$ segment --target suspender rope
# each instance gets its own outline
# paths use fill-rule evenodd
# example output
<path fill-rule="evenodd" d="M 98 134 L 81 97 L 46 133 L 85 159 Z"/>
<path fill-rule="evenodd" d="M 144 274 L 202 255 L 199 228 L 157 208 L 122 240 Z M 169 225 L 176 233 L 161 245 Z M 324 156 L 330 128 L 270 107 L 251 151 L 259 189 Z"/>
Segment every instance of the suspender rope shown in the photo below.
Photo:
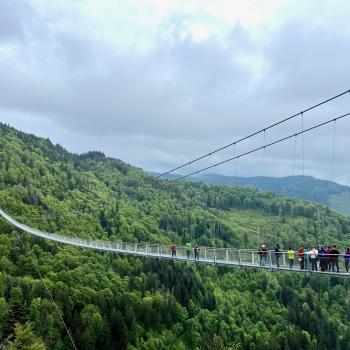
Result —
<path fill-rule="evenodd" d="M 261 176 L 264 176 L 264 153 L 265 151 L 263 147 L 262 149 L 262 156 L 261 160 L 262 158 L 261 165 Z M 265 131 L 263 131 L 263 145 L 265 145 Z"/>
<path fill-rule="evenodd" d="M 304 132 L 303 134 L 304 128 L 304 116 L 302 111 L 301 113 L 301 124 L 302 132 L 301 136 L 302 138 L 302 173 L 303 177 L 305 173 L 304 154 Z"/>
<path fill-rule="evenodd" d="M 209 183 L 210 185 L 213 178 L 212 173 L 213 175 L 213 168 L 210 168 L 209 173 Z M 212 164 L 212 154 L 210 154 L 209 158 L 209 162 L 211 166 Z"/>
<path fill-rule="evenodd" d="M 237 157 L 237 153 L 236 152 L 237 152 L 236 147 L 238 146 L 235 146 L 235 178 L 237 184 L 238 178 L 237 180 L 238 174 L 238 165 L 239 157 Z"/>
<path fill-rule="evenodd" d="M 237 177 L 237 159 L 234 159 L 233 164 L 234 172 L 234 182 L 236 185 Z M 234 149 L 233 150 L 234 158 L 236 157 L 236 144 L 233 145 Z"/>
<path fill-rule="evenodd" d="M 263 133 L 263 159 L 262 176 L 266 176 L 266 147 L 265 149 L 266 141 L 266 131 L 264 128 Z M 262 214 L 264 209 L 263 206 L 263 198 L 261 195 L 261 212 Z"/>
<path fill-rule="evenodd" d="M 335 151 L 335 144 L 336 128 L 336 120 L 334 120 L 333 125 L 333 136 L 332 153 L 331 170 L 331 180 L 333 180 L 334 163 Z"/>
<path fill-rule="evenodd" d="M 266 149 L 265 144 L 266 146 L 266 130 L 264 130 L 264 150 L 263 148 L 264 152 L 264 175 L 266 178 Z"/>
<path fill-rule="evenodd" d="M 296 159 L 297 143 L 297 135 L 295 135 L 294 138 L 294 145 L 293 160 L 293 176 L 295 175 L 296 169 Z"/>

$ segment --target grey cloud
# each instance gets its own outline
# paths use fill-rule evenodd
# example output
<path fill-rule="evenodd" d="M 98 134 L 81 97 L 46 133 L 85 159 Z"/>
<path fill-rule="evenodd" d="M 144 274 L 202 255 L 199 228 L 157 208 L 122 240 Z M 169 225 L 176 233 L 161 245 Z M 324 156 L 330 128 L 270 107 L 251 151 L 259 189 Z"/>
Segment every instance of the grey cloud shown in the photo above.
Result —
<path fill-rule="evenodd" d="M 6 42 L 16 40 L 24 37 L 27 26 L 33 17 L 34 13 L 32 6 L 28 2 L 24 1 L 16 0 L 2 0 L 0 3 L 0 42 Z"/>
<path fill-rule="evenodd" d="M 19 35 L 24 25 L 30 34 L 19 43 L 13 43 L 14 53 L 10 58 L 0 57 L 0 91 L 0 109 L 10 115 L 15 112 L 23 114 L 22 121 L 17 120 L 17 125 L 23 124 L 23 118 L 37 116 L 50 122 L 43 132 L 53 137 L 74 151 L 84 151 L 91 147 L 148 169 L 162 170 L 188 160 L 192 157 L 234 140 L 310 105 L 348 87 L 349 77 L 348 63 L 350 50 L 345 44 L 349 39 L 329 26 L 317 27 L 297 22 L 287 23 L 273 38 L 262 43 L 255 41 L 238 26 L 234 27 L 224 46 L 214 37 L 200 43 L 178 35 L 185 19 L 173 18 L 153 49 L 145 53 L 118 50 L 78 29 L 74 33 L 56 29 L 44 19 L 35 22 L 18 15 L 17 27 L 11 29 L 12 35 Z M 329 178 L 329 147 L 332 131 L 331 127 L 317 131 L 318 135 L 305 140 L 307 172 Z M 293 141 L 268 151 L 269 175 L 289 175 L 292 169 Z M 349 98 L 345 98 L 322 110 L 305 115 L 305 127 L 347 111 Z M 263 57 L 266 70 L 258 81 L 251 71 L 235 59 L 243 54 Z M 242 167 L 240 175 L 261 175 L 261 153 L 239 162 Z M 300 130 L 300 119 L 266 133 L 266 140 L 270 141 Z M 345 122 L 337 130 L 337 141 L 341 145 L 346 144 L 349 127 Z M 243 152 L 262 143 L 264 137 L 259 136 L 237 147 Z M 339 159 L 347 159 L 346 147 L 337 147 L 338 172 L 347 171 L 344 164 L 340 165 Z M 209 161 L 220 160 L 233 155 L 232 148 Z M 231 172 L 234 165 L 230 164 L 216 171 Z M 298 148 L 298 163 L 302 151 Z M 209 165 L 207 160 L 200 165 Z M 143 154 L 150 155 L 148 160 Z"/>
<path fill-rule="evenodd" d="M 350 76 L 350 72 L 347 68 L 347 63 L 350 57 L 350 47 L 346 44 L 349 40 L 349 36 L 338 31 L 337 27 L 333 27 L 334 23 L 316 27 L 313 25 L 302 22 L 290 22 L 283 27 L 276 35 L 266 49 L 267 54 L 270 67 L 270 74 L 274 74 L 271 86 L 271 90 L 285 103 L 293 104 L 303 102 L 307 102 L 311 99 L 317 99 L 331 91 L 340 91 L 349 88 L 348 84 Z"/>
<path fill-rule="evenodd" d="M 108 52 L 106 63 L 109 67 L 100 68 L 104 59 L 98 53 L 100 46 L 94 46 L 80 37 L 66 38 L 58 35 L 55 47 L 63 54 L 57 59 L 54 52 L 50 51 L 53 45 L 42 45 L 36 55 L 45 52 L 44 63 L 40 58 L 24 71 L 4 69 L 2 84 L 10 88 L 7 95 L 0 97 L 2 105 L 8 108 L 20 109 L 47 114 L 64 124 L 70 129 L 78 126 L 88 132 L 104 134 L 115 133 L 144 133 L 170 136 L 175 132 L 194 137 L 198 128 L 195 124 L 206 118 L 213 128 L 217 124 L 210 120 L 212 115 L 221 115 L 223 102 L 230 104 L 235 91 L 242 90 L 245 81 L 249 81 L 249 75 L 231 61 L 232 51 L 223 47 L 213 40 L 200 44 L 187 39 L 171 46 L 164 43 L 153 51 L 144 56 L 130 53 L 124 54 Z M 202 129 L 202 135 L 208 135 L 208 130 Z"/>

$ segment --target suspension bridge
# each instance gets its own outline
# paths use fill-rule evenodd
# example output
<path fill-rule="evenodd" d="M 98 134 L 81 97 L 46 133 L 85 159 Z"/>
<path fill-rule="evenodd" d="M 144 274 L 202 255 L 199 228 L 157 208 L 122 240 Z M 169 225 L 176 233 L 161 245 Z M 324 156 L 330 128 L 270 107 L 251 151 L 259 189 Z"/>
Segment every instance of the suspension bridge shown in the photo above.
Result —
<path fill-rule="evenodd" d="M 261 263 L 261 256 L 258 250 L 250 249 L 217 248 L 207 247 L 200 247 L 200 259 L 194 259 L 192 249 L 189 255 L 186 247 L 177 247 L 176 256 L 172 256 L 170 247 L 165 245 L 157 244 L 118 242 L 102 240 L 96 240 L 62 235 L 55 233 L 50 233 L 36 229 L 21 223 L 0 209 L 0 216 L 18 229 L 32 235 L 56 242 L 89 249 L 127 255 L 161 259 L 168 259 L 203 264 L 252 269 L 263 269 L 269 271 L 284 271 L 314 275 L 324 275 L 349 278 L 350 276 L 343 267 L 342 254 L 338 255 L 340 272 L 299 269 L 297 259 L 298 255 L 295 251 L 294 267 L 290 268 L 287 251 L 280 251 L 278 264 L 274 252 L 269 251 L 264 259 L 264 267 Z M 237 140 L 191 160 L 159 175 L 159 178 L 196 163 L 216 153 L 234 146 L 234 156 L 199 169 L 176 177 L 173 181 L 181 180 L 232 161 L 234 162 L 243 157 L 262 150 L 264 154 L 264 165 L 266 177 L 266 149 L 290 139 L 295 139 L 295 146 L 297 136 L 302 136 L 302 148 L 304 146 L 303 139 L 304 134 L 329 124 L 333 124 L 333 140 L 332 151 L 331 172 L 333 176 L 333 169 L 335 146 L 335 127 L 337 121 L 350 117 L 350 112 L 337 116 L 308 128 L 304 128 L 304 114 L 339 98 L 350 94 L 350 90 L 346 90 L 334 96 L 265 127 Z M 301 118 L 301 129 L 291 134 L 273 141 L 266 143 L 266 131 L 296 118 Z M 264 137 L 264 144 L 236 155 L 236 145 L 262 133 Z M 303 176 L 304 174 L 304 148 L 302 152 L 303 158 Z M 295 148 L 294 150 L 294 161 L 295 159 Z"/>
<path fill-rule="evenodd" d="M 266 257 L 266 263 L 261 267 L 260 255 L 258 250 L 250 249 L 219 248 L 205 247 L 200 247 L 199 255 L 199 259 L 194 259 L 192 248 L 188 257 L 187 247 L 176 247 L 176 256 L 172 256 L 170 247 L 169 245 L 142 243 L 118 242 L 103 240 L 96 240 L 85 238 L 66 236 L 54 233 L 50 233 L 36 229 L 19 222 L 0 209 L 0 216 L 6 221 L 18 229 L 35 236 L 59 243 L 67 244 L 72 246 L 125 255 L 136 256 L 150 258 L 174 260 L 199 264 L 205 264 L 229 267 L 252 269 L 262 269 L 270 272 L 281 271 L 300 273 L 308 275 L 322 275 L 345 278 L 349 278 L 350 274 L 343 269 L 341 260 L 339 262 L 340 272 L 310 270 L 310 263 L 308 269 L 299 269 L 297 264 L 297 258 L 294 259 L 296 268 L 289 268 L 288 251 L 280 251 L 279 266 L 277 266 L 275 253 L 272 251 L 268 251 Z M 297 257 L 297 251 L 294 256 Z M 338 258 L 342 257 L 341 253 Z"/>

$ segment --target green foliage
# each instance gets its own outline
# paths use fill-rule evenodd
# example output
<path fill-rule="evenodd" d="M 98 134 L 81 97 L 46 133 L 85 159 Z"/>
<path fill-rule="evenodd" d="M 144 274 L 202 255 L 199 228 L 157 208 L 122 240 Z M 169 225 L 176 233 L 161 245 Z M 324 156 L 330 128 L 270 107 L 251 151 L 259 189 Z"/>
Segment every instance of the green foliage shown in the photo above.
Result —
<path fill-rule="evenodd" d="M 226 176 L 218 174 L 205 174 L 200 176 L 191 178 L 192 181 L 203 181 L 210 184 L 223 185 L 230 185 L 254 188 L 265 191 L 269 191 L 289 197 L 307 200 L 327 205 L 346 214 L 350 215 L 350 188 L 331 181 L 317 179 L 310 176 L 290 176 L 277 178 L 273 177 L 260 176 L 256 177 L 240 177 Z M 168 178 L 177 178 L 170 174 Z"/>
<path fill-rule="evenodd" d="M 71 349 L 70 340 L 45 286 L 49 289 L 79 349 L 236 349 L 350 349 L 350 308 L 349 281 L 291 275 L 287 273 L 270 274 L 265 272 L 232 270 L 174 262 L 119 256 L 62 246 L 17 232 L 0 219 L 0 344 L 9 338 L 8 347 L 17 349 L 24 344 L 40 349 L 43 341 L 48 349 Z M 247 189 L 182 182 L 177 183 L 156 179 L 135 168 L 97 152 L 90 152 L 80 156 L 71 154 L 46 140 L 27 135 L 0 124 L 0 207 L 28 225 L 49 231 L 75 236 L 140 242 L 144 241 L 168 243 L 175 239 L 179 245 L 187 242 L 212 245 L 214 231 L 216 246 L 253 247 L 265 242 L 270 246 L 277 242 L 285 246 L 306 243 L 310 245 L 320 242 L 350 244 L 350 219 L 322 206 Z M 34 267 L 32 259 L 39 268 L 43 281 Z"/>
<path fill-rule="evenodd" d="M 344 192 L 342 193 L 336 194 L 332 194 L 329 198 L 329 205 L 333 208 L 339 211 L 347 214 L 350 215 L 350 193 Z"/>
<path fill-rule="evenodd" d="M 33 334 L 30 323 L 27 323 L 23 325 L 17 323 L 14 330 L 14 340 L 8 340 L 5 346 L 5 350 L 45 350 L 46 346 L 40 338 L 38 338 Z"/>

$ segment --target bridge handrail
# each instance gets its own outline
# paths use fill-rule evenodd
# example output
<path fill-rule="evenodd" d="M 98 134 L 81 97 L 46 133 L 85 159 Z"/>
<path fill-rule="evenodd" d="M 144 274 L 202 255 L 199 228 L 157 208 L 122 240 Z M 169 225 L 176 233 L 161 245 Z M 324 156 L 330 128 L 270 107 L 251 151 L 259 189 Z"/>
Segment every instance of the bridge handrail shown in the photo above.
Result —
<path fill-rule="evenodd" d="M 207 247 L 199 247 L 201 258 L 194 256 L 193 247 L 191 247 L 190 256 L 187 255 L 187 247 L 181 246 L 177 247 L 176 252 L 176 257 L 172 257 L 171 248 L 170 244 L 161 244 L 142 242 L 123 242 L 86 238 L 67 236 L 61 235 L 57 233 L 50 233 L 36 229 L 19 222 L 0 209 L 0 216 L 16 227 L 28 233 L 47 239 L 80 247 L 86 247 L 94 249 L 132 255 L 145 256 L 163 258 L 174 258 L 178 260 L 189 260 L 204 263 L 236 267 L 257 268 L 266 268 L 271 271 L 278 270 L 297 272 L 303 272 L 311 274 L 317 274 L 330 275 L 340 277 L 350 277 L 350 274 L 343 272 L 338 273 L 325 271 L 311 271 L 309 262 L 305 259 L 306 270 L 298 270 L 294 268 L 288 268 L 288 251 L 282 250 L 276 253 L 274 250 L 265 251 L 266 254 L 261 254 L 261 250 L 253 249 L 221 248 Z M 344 254 L 331 254 L 327 253 L 324 257 L 344 256 Z M 294 251 L 294 260 L 299 258 L 298 251 Z M 277 255 L 280 262 L 276 267 L 277 261 Z M 335 267 L 332 265 L 333 271 Z"/>

